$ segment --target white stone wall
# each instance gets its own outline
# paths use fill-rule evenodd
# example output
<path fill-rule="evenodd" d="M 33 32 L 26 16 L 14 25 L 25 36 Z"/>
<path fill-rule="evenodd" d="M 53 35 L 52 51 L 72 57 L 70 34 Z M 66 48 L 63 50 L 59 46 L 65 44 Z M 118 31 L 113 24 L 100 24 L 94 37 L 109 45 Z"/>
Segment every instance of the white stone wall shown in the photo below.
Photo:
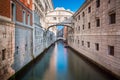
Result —
<path fill-rule="evenodd" d="M 48 47 L 53 43 L 56 41 L 56 37 L 54 33 L 50 31 L 48 31 L 46 35 L 46 47 Z"/>
<path fill-rule="evenodd" d="M 45 29 L 47 24 L 46 24 L 45 20 L 45 16 L 46 14 L 49 10 L 53 10 L 52 2 L 49 0 L 34 0 L 34 2 L 33 7 L 34 5 L 33 12 L 34 10 L 33 15 L 33 29 L 34 27 L 33 32 L 33 50 L 34 56 L 35 58 L 42 53 L 45 49 L 49 47 L 52 43 L 53 42 L 49 41 L 50 35 L 50 31 L 47 31 L 47 34 Z M 39 5 L 40 3 L 41 5 L 42 6 Z"/>
<path fill-rule="evenodd" d="M 70 46 L 82 54 L 94 61 L 101 65 L 113 73 L 119 76 L 120 76 L 120 45 L 120 26 L 120 0 L 109 0 L 112 2 L 108 3 L 108 0 L 100 0 L 100 7 L 98 8 L 96 8 L 96 0 L 94 0 L 89 3 L 85 5 L 87 6 L 82 7 L 79 11 L 75 13 L 74 18 L 75 16 L 74 27 L 74 33 L 70 33 L 69 31 L 69 34 L 68 38 L 69 42 L 68 42 Z M 109 24 L 109 13 L 115 11 L 116 15 L 116 23 L 114 24 Z M 108 45 L 114 46 L 114 54 L 113 56 L 108 53 Z M 100 27 L 96 27 L 96 17 L 99 17 L 100 19 Z M 99 51 L 96 50 L 95 43 L 99 43 Z M 91 6 L 91 13 L 88 13 L 88 7 Z M 91 27 L 89 30 L 88 25 L 89 21 L 91 23 Z M 90 48 L 88 48 L 88 46 L 87 42 L 90 42 Z M 84 18 L 82 15 L 84 11 L 85 15 Z M 84 46 L 82 46 L 82 41 L 84 41 Z M 78 18 L 79 14 L 80 16 L 80 21 Z M 84 26 L 84 31 L 83 28 L 83 24 Z M 80 30 L 79 28 L 80 26 Z"/>
<path fill-rule="evenodd" d="M 13 67 L 15 70 L 16 71 L 20 70 L 21 68 L 27 64 L 34 58 L 33 53 L 33 38 L 32 31 L 33 33 L 32 29 L 28 28 L 27 28 L 24 26 L 16 25 L 15 28 L 15 48 L 14 61 L 15 59 Z"/>
<path fill-rule="evenodd" d="M 43 42 L 43 34 L 44 32 L 42 28 L 36 25 L 35 30 L 34 37 L 35 35 L 35 42 L 34 40 L 35 44 L 35 48 L 34 55 L 36 58 L 39 54 L 40 55 L 41 52 L 45 49 L 43 45 L 44 45 Z"/>

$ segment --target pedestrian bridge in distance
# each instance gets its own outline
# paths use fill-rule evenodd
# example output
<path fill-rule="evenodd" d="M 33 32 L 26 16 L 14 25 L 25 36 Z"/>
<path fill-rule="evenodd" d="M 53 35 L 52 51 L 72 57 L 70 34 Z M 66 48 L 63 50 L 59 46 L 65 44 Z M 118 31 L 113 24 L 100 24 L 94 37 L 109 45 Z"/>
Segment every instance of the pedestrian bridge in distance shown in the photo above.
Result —
<path fill-rule="evenodd" d="M 64 8 L 57 8 L 53 11 L 51 11 L 46 14 L 46 21 L 47 25 L 45 26 L 47 26 L 47 30 L 52 27 L 60 26 L 64 26 L 72 28 L 72 18 L 73 12 L 69 10 L 65 10 Z"/>

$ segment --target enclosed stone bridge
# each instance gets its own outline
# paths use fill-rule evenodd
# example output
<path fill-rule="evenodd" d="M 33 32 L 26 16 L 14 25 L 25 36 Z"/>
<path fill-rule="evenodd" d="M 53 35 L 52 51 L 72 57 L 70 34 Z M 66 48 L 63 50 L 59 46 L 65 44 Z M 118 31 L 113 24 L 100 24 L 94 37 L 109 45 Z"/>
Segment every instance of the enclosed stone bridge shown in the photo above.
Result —
<path fill-rule="evenodd" d="M 72 18 L 73 12 L 69 10 L 65 10 L 64 8 L 56 8 L 55 10 L 47 13 L 46 16 L 46 21 L 47 25 L 45 26 L 47 26 L 47 30 L 52 27 L 60 26 L 64 26 L 72 28 Z"/>

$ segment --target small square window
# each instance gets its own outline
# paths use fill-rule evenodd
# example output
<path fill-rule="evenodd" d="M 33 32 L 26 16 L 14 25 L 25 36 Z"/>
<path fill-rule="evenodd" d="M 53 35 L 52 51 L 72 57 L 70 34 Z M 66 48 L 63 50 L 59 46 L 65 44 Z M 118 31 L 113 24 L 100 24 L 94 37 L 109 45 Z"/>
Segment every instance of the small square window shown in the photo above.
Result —
<path fill-rule="evenodd" d="M 110 24 L 115 24 L 116 22 L 116 13 L 113 13 L 109 15 L 109 19 L 111 20 L 109 20 Z"/>
<path fill-rule="evenodd" d="M 83 31 L 84 29 L 84 24 L 83 26 Z"/>
<path fill-rule="evenodd" d="M 82 41 L 82 46 L 84 46 L 84 41 Z"/>
<path fill-rule="evenodd" d="M 3 49 L 2 52 L 2 60 L 5 60 L 6 49 Z"/>
<path fill-rule="evenodd" d="M 88 7 L 88 13 L 92 12 L 91 11 L 91 7 Z"/>
<path fill-rule="evenodd" d="M 90 21 L 88 24 L 88 29 L 92 28 L 91 27 Z"/>
<path fill-rule="evenodd" d="M 78 17 L 78 20 L 80 20 L 80 14 Z"/>
<path fill-rule="evenodd" d="M 87 42 L 88 48 L 90 48 L 90 42 Z"/>
<path fill-rule="evenodd" d="M 99 50 L 99 44 L 97 43 L 95 43 L 95 47 L 98 52 Z"/>
<path fill-rule="evenodd" d="M 85 13 L 83 12 L 82 14 L 84 18 L 85 14 Z"/>
<path fill-rule="evenodd" d="M 56 17 L 53 17 L 53 20 L 56 20 Z"/>
<path fill-rule="evenodd" d="M 108 46 L 108 54 L 114 56 L 114 46 Z"/>
<path fill-rule="evenodd" d="M 112 0 L 108 0 L 108 3 L 112 2 L 110 1 Z"/>
<path fill-rule="evenodd" d="M 100 0 L 96 0 L 96 6 L 97 8 L 100 7 Z"/>
<path fill-rule="evenodd" d="M 100 19 L 98 19 L 100 18 L 96 19 L 96 27 L 100 27 Z"/>

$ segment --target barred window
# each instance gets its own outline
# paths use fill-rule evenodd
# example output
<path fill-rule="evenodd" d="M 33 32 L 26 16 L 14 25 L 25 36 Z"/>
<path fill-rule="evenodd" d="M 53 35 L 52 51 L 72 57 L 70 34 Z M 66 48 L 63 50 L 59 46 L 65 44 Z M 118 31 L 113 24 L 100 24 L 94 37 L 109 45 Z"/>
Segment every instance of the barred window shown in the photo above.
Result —
<path fill-rule="evenodd" d="M 88 7 L 88 13 L 92 12 L 91 11 L 91 7 Z"/>
<path fill-rule="evenodd" d="M 96 27 L 100 27 L 100 19 L 98 19 L 100 18 L 96 19 Z"/>
<path fill-rule="evenodd" d="M 114 56 L 114 46 L 110 46 L 109 44 L 108 49 L 108 54 Z"/>
<path fill-rule="evenodd" d="M 109 15 L 109 20 L 110 24 L 115 24 L 116 22 L 116 13 L 113 13 Z"/>
<path fill-rule="evenodd" d="M 97 8 L 100 7 L 100 0 L 96 0 L 96 6 Z"/>
<path fill-rule="evenodd" d="M 82 46 L 84 46 L 84 41 L 82 41 Z"/>
<path fill-rule="evenodd" d="M 87 42 L 87 45 L 89 49 L 90 47 L 90 42 Z"/>
<path fill-rule="evenodd" d="M 2 52 L 2 60 L 5 60 L 6 49 L 3 49 Z"/>
<path fill-rule="evenodd" d="M 91 27 L 91 23 L 89 21 L 88 25 L 88 29 L 92 28 Z"/>
<path fill-rule="evenodd" d="M 99 43 L 95 43 L 95 47 L 98 52 L 99 50 Z"/>

